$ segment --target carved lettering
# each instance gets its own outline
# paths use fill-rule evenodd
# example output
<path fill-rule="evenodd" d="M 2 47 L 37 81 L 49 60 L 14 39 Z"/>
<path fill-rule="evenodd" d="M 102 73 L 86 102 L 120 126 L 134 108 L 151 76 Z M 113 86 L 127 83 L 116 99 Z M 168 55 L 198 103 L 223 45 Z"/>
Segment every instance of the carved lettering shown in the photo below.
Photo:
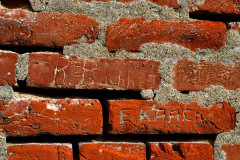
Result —
<path fill-rule="evenodd" d="M 140 111 L 140 121 L 141 121 L 145 118 L 147 118 L 147 120 L 151 121 L 151 120 L 148 114 L 147 115 L 147 111 L 143 112 L 142 108 Z"/>

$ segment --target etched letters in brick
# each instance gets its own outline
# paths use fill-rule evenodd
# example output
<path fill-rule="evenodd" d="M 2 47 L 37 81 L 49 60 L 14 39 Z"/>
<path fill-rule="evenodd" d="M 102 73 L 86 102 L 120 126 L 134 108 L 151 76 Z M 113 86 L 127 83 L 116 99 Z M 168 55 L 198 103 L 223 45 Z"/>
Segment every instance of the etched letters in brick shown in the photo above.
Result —
<path fill-rule="evenodd" d="M 188 60 L 179 60 L 176 66 L 174 67 L 173 72 L 174 73 L 173 78 L 173 87 L 178 90 L 185 91 L 194 91 L 203 90 L 210 87 L 210 85 L 220 85 L 229 90 L 235 90 L 240 87 L 240 62 L 236 62 L 236 64 L 234 65 L 229 65 L 219 62 L 203 62 L 205 61 L 198 63 L 198 64 Z"/>
<path fill-rule="evenodd" d="M 165 104 L 159 103 L 154 101 L 136 100 L 114 100 L 109 102 L 109 132 L 113 134 L 127 134 L 131 133 L 140 134 L 146 134 L 169 133 L 190 133 L 207 134 L 211 134 L 225 132 L 229 131 L 235 127 L 235 108 L 230 106 L 227 102 L 220 103 L 216 103 L 209 108 L 204 108 L 199 106 L 197 102 L 193 102 L 189 104 L 180 103 L 182 102 L 171 101 Z"/>
<path fill-rule="evenodd" d="M 31 54 L 29 64 L 29 72 L 27 82 L 28 86 L 38 87 L 59 88 L 65 88 L 88 89 L 111 89 L 122 90 L 129 89 L 133 90 L 152 89 L 158 89 L 160 84 L 160 75 L 159 70 L 160 62 L 158 61 L 138 59 L 113 59 L 89 58 L 78 58 L 75 56 L 66 57 L 58 54 Z"/>

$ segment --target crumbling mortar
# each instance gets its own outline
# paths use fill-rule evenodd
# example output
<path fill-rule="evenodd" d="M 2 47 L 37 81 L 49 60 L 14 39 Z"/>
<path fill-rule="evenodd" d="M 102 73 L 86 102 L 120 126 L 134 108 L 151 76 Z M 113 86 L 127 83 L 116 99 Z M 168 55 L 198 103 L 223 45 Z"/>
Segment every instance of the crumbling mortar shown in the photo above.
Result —
<path fill-rule="evenodd" d="M 88 57 L 111 58 L 124 58 L 147 59 L 155 60 L 161 62 L 159 72 L 161 75 L 161 84 L 159 90 L 154 90 L 152 94 L 151 91 L 147 90 L 141 91 L 141 96 L 145 99 L 153 99 L 160 102 L 164 103 L 170 101 L 181 101 L 185 103 L 189 103 L 193 101 L 198 102 L 200 106 L 206 107 L 210 107 L 213 103 L 226 101 L 236 108 L 236 112 L 240 110 L 238 106 L 240 105 L 240 88 L 235 91 L 231 90 L 226 90 L 221 86 L 212 86 L 201 91 L 190 91 L 189 94 L 184 94 L 179 91 L 175 90 L 172 86 L 173 81 L 172 78 L 173 75 L 172 70 L 176 64 L 178 60 L 185 59 L 198 63 L 204 60 L 208 62 L 220 61 L 226 64 L 232 65 L 240 59 L 239 55 L 240 49 L 240 38 L 239 33 L 233 30 L 229 30 L 226 44 L 220 53 L 213 50 L 207 49 L 199 49 L 195 52 L 191 51 L 191 50 L 175 44 L 166 43 L 164 44 L 154 44 L 156 43 L 143 44 L 140 49 L 140 52 L 132 52 L 121 50 L 114 53 L 109 53 L 106 47 L 105 47 L 98 41 L 96 41 L 92 44 L 84 44 L 68 46 L 64 46 L 64 55 L 76 55 L 79 57 Z M 154 98 L 151 96 L 155 94 Z"/>
<path fill-rule="evenodd" d="M 64 13 L 85 14 L 99 22 L 101 24 L 107 25 L 117 21 L 121 18 L 124 17 L 132 18 L 136 17 L 141 18 L 145 18 L 149 20 L 157 19 L 168 20 L 174 19 L 177 20 L 188 20 L 188 14 L 187 3 L 183 0 L 179 0 L 180 5 L 182 5 L 181 8 L 176 11 L 173 8 L 165 6 L 159 6 L 151 2 L 145 1 L 136 1 L 128 3 L 124 3 L 113 1 L 105 2 L 95 1 L 91 2 L 87 2 L 72 0 L 43 0 L 45 1 L 37 0 L 30 0 L 32 7 L 35 11 L 44 11 Z"/>
<path fill-rule="evenodd" d="M 16 70 L 16 76 L 17 80 L 25 80 L 27 78 L 28 74 L 28 62 L 30 57 L 29 53 L 24 53 L 26 54 L 19 54 L 18 57 L 17 65 Z"/>
<path fill-rule="evenodd" d="M 6 156 L 7 154 L 7 148 L 6 141 L 6 137 L 4 137 L 0 136 L 0 159 L 3 160 L 7 160 Z"/>
<path fill-rule="evenodd" d="M 238 128 L 235 129 L 228 132 L 218 134 L 214 144 L 214 159 L 217 160 L 226 160 L 226 157 L 224 151 L 221 151 L 220 149 L 222 145 L 227 144 L 240 144 L 240 129 Z"/>

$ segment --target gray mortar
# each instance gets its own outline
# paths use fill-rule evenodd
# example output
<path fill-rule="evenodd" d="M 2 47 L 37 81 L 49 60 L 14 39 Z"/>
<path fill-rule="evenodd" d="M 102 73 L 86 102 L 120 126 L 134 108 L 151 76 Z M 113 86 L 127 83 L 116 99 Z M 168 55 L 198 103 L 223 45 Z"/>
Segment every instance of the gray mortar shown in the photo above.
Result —
<path fill-rule="evenodd" d="M 0 137 L 0 160 L 7 160 L 6 156 L 7 152 L 6 138 L 1 136 Z"/>
<path fill-rule="evenodd" d="M 25 80 L 27 78 L 28 74 L 28 62 L 30 57 L 29 53 L 24 53 L 26 54 L 19 54 L 18 56 L 18 60 L 16 70 L 16 74 L 17 80 Z"/>
<path fill-rule="evenodd" d="M 226 160 L 225 154 L 223 150 L 222 152 L 220 149 L 223 144 L 240 144 L 240 130 L 238 129 L 234 129 L 236 130 L 231 130 L 230 132 L 226 132 L 224 133 L 218 134 L 216 140 L 214 144 L 214 159 L 217 160 Z"/>
<path fill-rule="evenodd" d="M 13 92 L 14 92 L 11 86 L 7 85 L 3 86 L 0 86 L 0 100 L 7 100 L 7 101 L 11 100 L 13 96 Z"/>
<path fill-rule="evenodd" d="M 159 6 L 150 2 L 146 1 L 140 1 L 128 3 L 124 3 L 113 1 L 108 2 L 104 2 L 94 1 L 90 3 L 86 2 L 82 2 L 74 0 L 30 0 L 32 7 L 35 11 L 45 11 L 63 13 L 85 14 L 102 24 L 110 24 L 118 20 L 123 17 L 128 17 L 128 18 L 132 17 L 145 18 L 149 20 L 158 19 L 168 20 L 177 19 L 175 20 L 184 19 L 188 19 L 188 15 L 186 18 L 187 9 L 186 7 L 186 3 L 184 0 L 180 0 L 179 3 L 183 5 L 180 10 L 175 10 L 166 6 Z"/>
<path fill-rule="evenodd" d="M 140 93 L 142 98 L 145 99 L 150 100 L 154 98 L 154 94 L 153 90 L 149 89 L 150 90 L 142 90 Z"/>
<path fill-rule="evenodd" d="M 199 63 L 202 59 L 209 62 L 220 61 L 230 65 L 234 65 L 234 63 L 240 59 L 240 38 L 239 33 L 233 30 L 229 30 L 226 44 L 220 53 L 213 50 L 207 49 L 201 50 L 199 49 L 195 52 L 181 46 L 173 44 L 168 43 L 162 44 L 154 44 L 156 43 L 143 44 L 140 48 L 141 52 L 132 52 L 121 50 L 114 53 L 109 53 L 106 47 L 103 46 L 100 42 L 96 41 L 92 44 L 84 44 L 68 46 L 64 47 L 64 55 L 76 55 L 80 57 L 88 57 L 111 58 L 122 58 L 149 59 L 159 61 L 161 61 L 161 65 L 159 71 L 161 75 L 161 85 L 159 90 L 155 90 L 154 92 L 156 95 L 154 99 L 155 100 L 163 103 L 172 100 L 177 101 L 181 101 L 185 103 L 189 103 L 193 101 L 198 102 L 201 106 L 206 107 L 210 107 L 213 103 L 218 102 L 226 101 L 230 102 L 232 106 L 236 107 L 237 112 L 239 112 L 240 100 L 240 88 L 235 91 L 231 90 L 226 90 L 220 86 L 212 86 L 202 91 L 192 91 L 187 94 L 182 94 L 181 92 L 174 89 L 171 84 L 173 83 L 172 76 L 172 70 L 173 66 L 177 63 L 177 60 L 183 59 L 187 59 L 196 63 Z M 143 91 L 141 96 L 148 98 L 148 92 Z M 238 124 L 239 126 L 239 119 Z"/>

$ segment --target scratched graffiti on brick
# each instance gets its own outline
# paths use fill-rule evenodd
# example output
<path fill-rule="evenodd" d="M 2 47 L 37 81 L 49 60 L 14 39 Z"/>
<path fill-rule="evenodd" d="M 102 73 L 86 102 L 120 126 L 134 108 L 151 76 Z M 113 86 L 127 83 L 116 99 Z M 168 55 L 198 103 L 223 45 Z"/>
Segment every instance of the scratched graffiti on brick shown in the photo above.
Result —
<path fill-rule="evenodd" d="M 240 80 L 239 82 L 240 74 L 240 63 L 238 62 L 234 65 L 230 65 L 224 64 L 220 62 L 207 62 L 195 63 L 188 60 L 179 60 L 177 64 L 173 69 L 174 73 L 173 80 L 173 87 L 178 90 L 190 91 L 195 90 L 202 90 L 211 86 L 209 85 L 220 85 L 229 90 L 235 90 L 240 87 Z"/>
<path fill-rule="evenodd" d="M 109 123 L 111 127 L 109 132 L 114 134 L 125 133 L 138 133 L 142 134 L 146 133 L 150 134 L 161 133 L 194 133 L 203 134 L 218 133 L 230 130 L 234 128 L 235 124 L 235 109 L 226 102 L 217 102 L 212 106 L 208 108 L 201 107 L 195 102 L 188 104 L 180 103 L 182 102 L 171 101 L 165 104 L 160 103 L 153 101 L 129 100 L 120 100 L 118 101 L 109 101 Z"/>
<path fill-rule="evenodd" d="M 61 55 L 55 54 L 30 54 L 29 69 L 28 80 L 27 82 L 28 86 L 41 87 L 65 88 L 88 89 L 117 89 L 121 90 L 128 89 L 138 90 L 145 89 L 158 89 L 160 84 L 160 74 L 158 71 L 161 62 L 149 60 L 129 59 L 112 59 L 90 58 L 78 58 L 75 56 L 66 57 Z"/>

